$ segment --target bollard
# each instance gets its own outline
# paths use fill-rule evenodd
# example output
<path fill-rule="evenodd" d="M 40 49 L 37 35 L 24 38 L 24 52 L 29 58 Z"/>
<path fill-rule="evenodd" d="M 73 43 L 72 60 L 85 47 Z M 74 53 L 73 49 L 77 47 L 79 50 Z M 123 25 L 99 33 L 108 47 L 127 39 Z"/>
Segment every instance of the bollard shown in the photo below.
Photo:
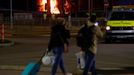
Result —
<path fill-rule="evenodd" d="M 3 24 L 1 25 L 0 26 L 0 32 L 1 30 L 0 35 L 1 33 L 0 42 L 0 47 L 3 46 L 1 47 L 7 46 L 11 46 L 9 45 L 15 44 L 9 40 L 6 40 L 5 37 L 6 32 L 5 31 L 5 25 Z"/>
<path fill-rule="evenodd" d="M 4 43 L 4 39 L 5 41 L 4 37 L 5 39 L 4 33 L 5 35 L 4 30 L 4 24 L 2 24 L 1 29 L 1 34 L 2 46 Z"/>

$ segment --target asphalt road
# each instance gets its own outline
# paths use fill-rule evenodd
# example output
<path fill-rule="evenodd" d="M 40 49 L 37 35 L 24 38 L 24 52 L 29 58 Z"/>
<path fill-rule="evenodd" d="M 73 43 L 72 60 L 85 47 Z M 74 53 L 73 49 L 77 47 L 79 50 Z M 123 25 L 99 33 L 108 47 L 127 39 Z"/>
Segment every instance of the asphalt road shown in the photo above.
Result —
<path fill-rule="evenodd" d="M 0 47 L 0 74 L 6 75 L 10 75 L 5 73 L 3 72 L 9 70 L 12 72 L 17 71 L 18 74 L 16 74 L 17 75 L 20 73 L 29 62 L 34 62 L 38 61 L 41 56 L 46 48 L 48 43 L 49 37 L 35 37 L 31 38 L 8 38 L 14 42 L 14 45 L 10 46 L 2 47 Z M 98 73 L 108 75 L 110 75 L 115 74 L 113 75 L 127 74 L 132 73 L 132 75 L 134 75 L 134 43 L 114 43 L 110 44 L 100 43 L 98 45 L 98 52 L 96 58 L 96 66 Z M 76 54 L 79 50 L 79 49 L 75 44 L 75 40 L 73 37 L 70 41 L 70 43 L 69 52 L 64 54 L 65 61 L 66 67 L 69 73 L 70 72 L 78 72 L 78 70 L 76 67 L 76 59 L 75 52 Z M 49 74 L 51 70 L 51 66 L 46 66 L 42 65 L 42 68 L 40 74 L 45 72 L 45 75 Z M 58 70 L 59 74 L 57 75 L 60 75 L 60 70 L 59 72 Z M 15 75 L 14 73 L 11 75 Z"/>

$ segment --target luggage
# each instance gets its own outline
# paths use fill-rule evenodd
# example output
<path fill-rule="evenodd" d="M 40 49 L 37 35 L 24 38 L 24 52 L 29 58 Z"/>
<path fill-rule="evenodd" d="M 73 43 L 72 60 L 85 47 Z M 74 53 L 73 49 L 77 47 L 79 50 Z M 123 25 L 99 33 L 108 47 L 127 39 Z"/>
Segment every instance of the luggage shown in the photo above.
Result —
<path fill-rule="evenodd" d="M 40 68 L 40 66 L 41 64 L 34 62 L 29 63 L 27 66 L 26 66 L 24 70 L 21 74 L 22 75 L 36 75 Z"/>
<path fill-rule="evenodd" d="M 46 53 L 47 52 L 46 50 L 44 54 L 43 54 L 38 62 L 31 62 L 26 66 L 21 74 L 22 75 L 37 75 L 37 74 L 40 69 L 40 67 L 42 63 L 41 61 L 43 57 Z"/>

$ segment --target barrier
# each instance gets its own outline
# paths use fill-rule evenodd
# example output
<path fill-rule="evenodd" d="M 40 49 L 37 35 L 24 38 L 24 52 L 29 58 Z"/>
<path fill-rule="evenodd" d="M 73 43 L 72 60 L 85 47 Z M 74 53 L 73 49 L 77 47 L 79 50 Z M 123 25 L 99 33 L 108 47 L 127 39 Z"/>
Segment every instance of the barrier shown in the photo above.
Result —
<path fill-rule="evenodd" d="M 4 28 L 4 24 L 2 24 L 1 29 L 1 35 L 2 43 L 4 43 L 5 35 Z"/>
<path fill-rule="evenodd" d="M 1 35 L 0 40 L 0 47 L 3 46 L 1 47 L 8 46 L 9 46 L 13 44 L 13 42 L 9 40 L 5 39 L 5 34 L 9 34 L 11 33 L 7 33 L 5 32 L 5 28 L 6 28 L 4 24 L 1 24 L 0 27 L 0 31 Z"/>
<path fill-rule="evenodd" d="M 1 42 L 2 46 L 3 46 L 5 38 L 5 33 L 4 24 L 2 24 L 0 28 L 1 32 Z"/>

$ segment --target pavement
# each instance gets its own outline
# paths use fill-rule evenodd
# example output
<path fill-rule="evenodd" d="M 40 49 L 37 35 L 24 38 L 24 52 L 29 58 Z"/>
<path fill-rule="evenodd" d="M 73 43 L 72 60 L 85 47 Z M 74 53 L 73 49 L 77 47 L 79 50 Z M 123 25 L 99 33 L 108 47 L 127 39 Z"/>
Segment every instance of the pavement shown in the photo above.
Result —
<path fill-rule="evenodd" d="M 12 51 L 10 52 L 14 54 L 1 54 L 0 57 L 1 55 L 0 59 L 4 61 L 4 60 L 8 61 L 8 60 L 10 61 L 6 63 L 1 61 L 0 64 L 0 75 L 20 75 L 25 68 L 26 66 L 29 62 L 30 61 L 27 61 L 31 58 L 34 58 L 34 61 L 37 61 L 39 58 L 39 56 L 41 52 L 32 52 L 32 50 L 27 53 L 26 54 L 27 56 L 24 55 L 25 53 L 24 52 L 20 50 L 20 52 L 18 51 L 20 53 L 16 54 L 15 55 Z M 111 68 L 97 67 L 97 71 L 98 75 L 134 75 L 134 68 Z M 65 54 L 64 58 L 68 60 L 65 61 L 65 64 L 68 64 L 66 65 L 68 69 L 68 72 L 73 74 L 74 75 L 81 75 L 82 71 L 82 70 L 77 69 L 74 64 L 76 64 L 75 60 L 76 62 L 76 60 L 74 56 Z M 45 32 L 44 30 L 44 32 L 48 34 L 46 34 L 37 32 L 37 33 L 32 32 L 32 34 L 30 31 L 27 33 L 21 33 L 25 31 L 21 30 L 23 31 L 19 30 L 14 30 L 18 33 L 15 34 L 15 31 L 12 35 L 11 38 L 26 37 L 34 37 L 32 36 L 36 37 L 35 36 L 37 37 L 36 33 L 37 35 L 38 33 L 38 37 L 40 35 L 44 37 L 45 35 L 45 37 L 48 36 L 49 32 L 50 31 Z M 45 66 L 46 65 L 41 65 L 41 68 L 37 75 L 50 75 L 51 71 L 51 65 Z M 1 49 L 1 53 L 4 53 L 4 50 L 11 50 L 7 48 L 7 47 L 5 48 L 0 48 Z M 59 69 L 58 70 L 57 75 L 63 75 Z M 14 46 L 10 46 L 10 48 L 15 49 L 18 47 L 14 48 L 13 48 Z M 76 33 L 72 33 L 73 36 Z M 27 44 L 25 44 L 29 46 L 31 45 Z M 12 58 L 13 59 L 8 59 L 8 58 Z M 21 40 L 19 41 L 23 41 L 23 42 L 25 41 Z M 11 63 L 11 64 L 8 63 L 12 62 Z M 19 63 L 19 64 L 17 63 L 18 61 Z M 41 31 L 40 28 L 39 30 Z M 70 61 L 72 62 L 67 62 Z M 31 35 L 29 34 L 31 33 Z M 13 45 L 13 43 L 11 44 Z M 29 59 L 27 59 L 28 57 Z M 14 59 L 16 60 L 13 60 Z"/>
<path fill-rule="evenodd" d="M 26 67 L 24 66 L 17 66 L 9 65 L 11 66 L 7 65 L 1 65 L 0 68 L 0 74 L 3 75 L 20 75 L 24 69 Z M 132 72 L 128 71 L 128 72 L 125 70 L 117 69 L 119 70 L 115 69 L 116 70 L 112 69 L 114 70 L 108 69 L 110 70 L 106 69 L 100 69 L 102 70 L 97 70 L 98 75 L 134 75 L 134 73 L 131 69 Z M 42 66 L 40 70 L 37 74 L 38 75 L 50 75 L 51 71 L 50 67 L 44 67 Z M 82 74 L 82 70 L 76 69 L 78 70 L 73 70 L 75 71 L 69 73 L 72 73 L 67 75 L 82 75 L 81 72 Z M 59 69 L 56 75 L 63 75 L 60 71 Z M 88 74 L 91 75 L 91 73 Z"/>

